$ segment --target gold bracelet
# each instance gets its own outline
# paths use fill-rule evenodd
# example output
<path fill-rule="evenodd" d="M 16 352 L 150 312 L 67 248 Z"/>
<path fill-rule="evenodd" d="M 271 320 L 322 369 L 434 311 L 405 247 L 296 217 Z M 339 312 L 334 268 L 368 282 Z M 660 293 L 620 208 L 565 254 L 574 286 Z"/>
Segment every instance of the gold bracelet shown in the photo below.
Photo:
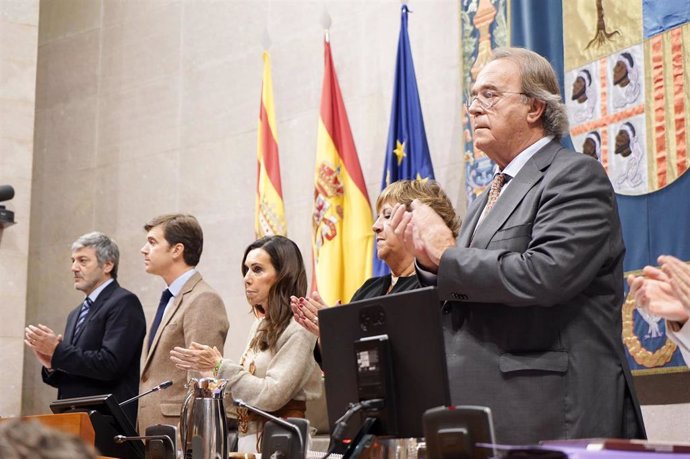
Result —
<path fill-rule="evenodd" d="M 220 368 L 222 364 L 222 358 L 218 360 L 218 361 L 214 367 L 213 370 L 213 376 L 217 378 L 218 374 Z"/>

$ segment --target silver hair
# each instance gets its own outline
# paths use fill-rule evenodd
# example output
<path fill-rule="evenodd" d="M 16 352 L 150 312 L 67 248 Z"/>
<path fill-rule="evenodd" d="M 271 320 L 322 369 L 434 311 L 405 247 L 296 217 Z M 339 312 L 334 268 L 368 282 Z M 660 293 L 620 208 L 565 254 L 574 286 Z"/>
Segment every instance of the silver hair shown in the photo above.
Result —
<path fill-rule="evenodd" d="M 115 241 L 103 233 L 99 232 L 91 232 L 81 236 L 74 242 L 71 247 L 72 252 L 86 247 L 90 247 L 94 248 L 99 266 L 102 266 L 109 261 L 113 263 L 113 267 L 110 273 L 113 279 L 117 279 L 117 274 L 119 262 L 119 249 Z"/>
<path fill-rule="evenodd" d="M 520 67 L 522 91 L 528 97 L 543 101 L 546 105 L 542 117 L 542 121 L 545 134 L 554 136 L 557 140 L 568 132 L 569 125 L 566 107 L 562 100 L 560 89 L 554 69 L 546 59 L 533 51 L 522 48 L 503 47 L 494 49 L 489 60 L 508 59 Z"/>

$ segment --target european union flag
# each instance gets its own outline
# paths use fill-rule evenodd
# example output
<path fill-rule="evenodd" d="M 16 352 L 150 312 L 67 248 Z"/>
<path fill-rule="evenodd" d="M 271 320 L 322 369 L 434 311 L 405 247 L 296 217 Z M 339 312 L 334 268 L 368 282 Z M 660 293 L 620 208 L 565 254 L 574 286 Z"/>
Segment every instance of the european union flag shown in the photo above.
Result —
<path fill-rule="evenodd" d="M 401 11 L 401 20 L 391 114 L 381 190 L 391 183 L 403 179 L 423 179 L 434 178 L 433 168 L 428 146 L 408 34 L 407 20 L 409 9 L 403 4 Z M 387 266 L 374 255 L 374 275 L 379 276 L 386 274 L 388 270 Z"/>

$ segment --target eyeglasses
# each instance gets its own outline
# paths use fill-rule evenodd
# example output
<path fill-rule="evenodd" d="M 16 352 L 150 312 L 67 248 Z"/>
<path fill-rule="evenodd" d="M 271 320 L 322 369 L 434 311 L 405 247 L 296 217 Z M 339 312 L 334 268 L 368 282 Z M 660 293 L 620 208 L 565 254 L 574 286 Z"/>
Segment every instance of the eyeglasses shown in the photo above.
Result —
<path fill-rule="evenodd" d="M 484 89 L 479 91 L 477 95 L 473 96 L 467 91 L 465 93 L 465 105 L 468 111 L 474 102 L 477 101 L 482 109 L 488 110 L 495 106 L 502 96 L 506 94 L 519 94 L 528 97 L 528 94 L 523 92 L 505 91 L 501 91 L 494 89 Z"/>

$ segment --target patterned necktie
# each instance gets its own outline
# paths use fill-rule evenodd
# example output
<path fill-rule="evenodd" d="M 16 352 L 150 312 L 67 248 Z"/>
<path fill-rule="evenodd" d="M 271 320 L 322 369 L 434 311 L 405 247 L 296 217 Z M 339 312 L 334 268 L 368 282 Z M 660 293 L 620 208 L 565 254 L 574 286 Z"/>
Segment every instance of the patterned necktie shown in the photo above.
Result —
<path fill-rule="evenodd" d="M 500 192 L 503 186 L 506 182 L 507 177 L 504 173 L 499 173 L 494 176 L 491 184 L 487 201 L 484 212 L 484 215 L 488 214 L 493 207 L 500 196 Z"/>
<path fill-rule="evenodd" d="M 171 292 L 166 288 L 162 293 L 161 297 L 155 317 L 153 322 L 151 328 L 148 339 L 148 349 L 150 349 L 153 340 L 159 327 L 166 307 L 171 297 L 173 296 Z"/>
<path fill-rule="evenodd" d="M 73 337 L 73 341 L 77 340 L 83 330 L 87 316 L 88 316 L 90 309 L 94 302 L 87 296 L 82 305 L 78 315 Z"/>

